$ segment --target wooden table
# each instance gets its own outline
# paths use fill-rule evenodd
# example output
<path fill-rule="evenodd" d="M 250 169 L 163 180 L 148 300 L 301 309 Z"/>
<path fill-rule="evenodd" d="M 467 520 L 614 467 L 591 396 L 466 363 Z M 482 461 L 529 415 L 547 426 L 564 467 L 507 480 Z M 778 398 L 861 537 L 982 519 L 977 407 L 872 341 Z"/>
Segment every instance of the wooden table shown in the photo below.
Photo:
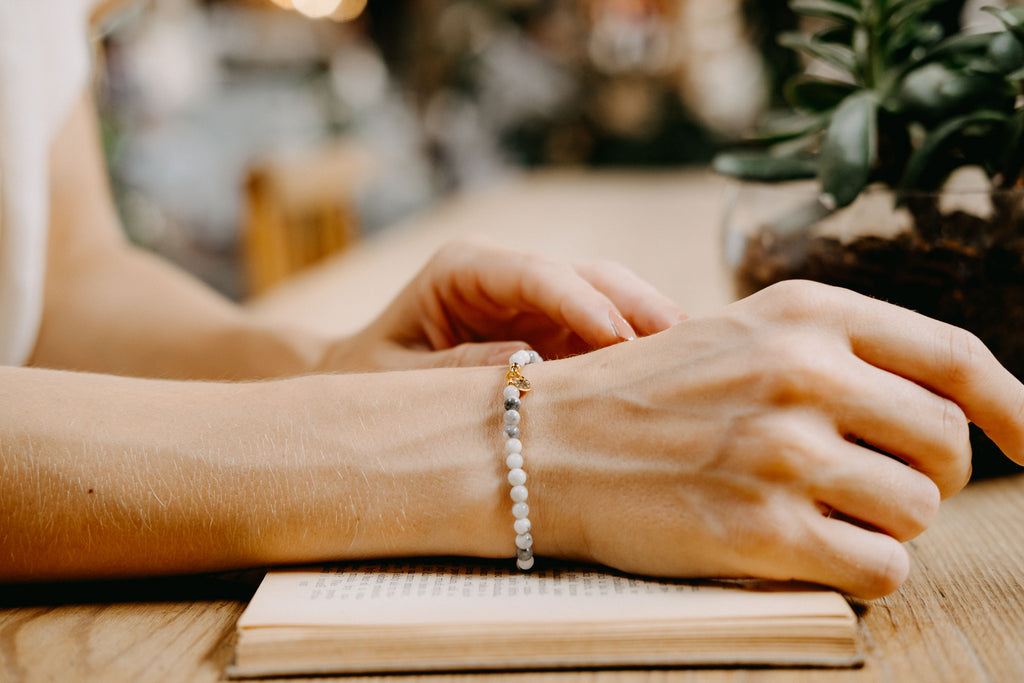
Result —
<path fill-rule="evenodd" d="M 441 241 L 462 232 L 479 231 L 560 256 L 619 259 L 647 276 L 697 316 L 729 301 L 718 258 L 715 224 L 723 184 L 698 172 L 657 175 L 547 175 L 514 181 L 496 190 L 464 198 L 380 236 L 313 273 L 296 280 L 251 305 L 261 315 L 294 321 L 324 330 L 345 331 L 369 318 Z M 976 482 L 944 505 L 935 526 L 909 545 L 915 568 L 900 592 L 872 603 L 859 603 L 866 666 L 856 670 L 684 670 L 552 672 L 517 674 L 343 678 L 350 683 L 379 680 L 413 683 L 449 681 L 548 681 L 552 683 L 775 682 L 1024 681 L 1024 476 Z M 129 582 L 0 588 L 0 681 L 219 681 L 231 656 L 234 624 L 259 577 L 244 574 Z"/>

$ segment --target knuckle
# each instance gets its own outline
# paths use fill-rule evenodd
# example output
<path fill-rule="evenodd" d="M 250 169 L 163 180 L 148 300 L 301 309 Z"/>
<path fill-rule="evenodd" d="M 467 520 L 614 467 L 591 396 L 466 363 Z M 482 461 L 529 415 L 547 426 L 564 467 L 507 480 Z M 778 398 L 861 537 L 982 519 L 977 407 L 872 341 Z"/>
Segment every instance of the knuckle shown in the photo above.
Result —
<path fill-rule="evenodd" d="M 726 447 L 730 453 L 749 462 L 749 473 L 767 482 L 778 483 L 794 482 L 806 479 L 823 457 L 813 431 L 803 416 L 783 412 L 762 415 L 736 421 L 727 438 Z"/>
<path fill-rule="evenodd" d="M 637 277 L 633 271 L 618 261 L 611 259 L 601 259 L 592 264 L 594 270 L 600 273 L 605 277 L 609 279 L 620 280 L 631 280 Z"/>
<path fill-rule="evenodd" d="M 954 446 L 959 454 L 970 453 L 970 441 L 969 422 L 964 412 L 960 406 L 950 400 L 942 399 L 941 430 L 945 442 Z"/>
<path fill-rule="evenodd" d="M 467 250 L 471 246 L 461 237 L 447 241 L 433 253 L 427 263 L 426 268 L 443 271 L 449 270 L 465 256 Z"/>
<path fill-rule="evenodd" d="M 737 526 L 730 530 L 730 537 L 737 541 L 737 545 L 743 549 L 744 554 L 758 562 L 779 558 L 792 552 L 794 548 L 799 547 L 803 531 L 796 522 L 795 518 L 786 507 L 770 499 L 759 502 L 756 514 L 743 515 L 742 521 L 737 521 Z"/>
<path fill-rule="evenodd" d="M 1011 420 L 1011 424 L 1024 425 L 1024 388 L 1020 388 L 1017 392 L 1010 410 Z"/>
<path fill-rule="evenodd" d="M 770 286 L 763 291 L 763 295 L 784 318 L 799 319 L 813 317 L 824 307 L 828 307 L 834 296 L 835 288 L 821 283 L 805 280 L 794 280 L 781 281 Z"/>
<path fill-rule="evenodd" d="M 987 349 L 978 337 L 969 331 L 950 325 L 942 324 L 939 328 L 937 334 L 937 348 L 940 355 L 939 366 L 944 373 L 947 380 L 952 386 L 962 386 L 969 383 L 972 378 L 978 360 L 987 354 Z"/>
<path fill-rule="evenodd" d="M 944 400 L 941 418 L 941 432 L 943 436 L 943 443 L 948 444 L 948 451 L 945 461 L 941 463 L 943 474 L 943 485 L 939 488 L 943 497 L 949 497 L 963 488 L 971 477 L 972 454 L 969 423 L 962 409 L 952 401 Z"/>
<path fill-rule="evenodd" d="M 509 258 L 516 252 L 499 245 L 489 237 L 477 234 L 457 235 L 445 242 L 433 253 L 426 265 L 446 272 L 450 272 L 474 263 L 485 257 L 507 252 Z"/>
<path fill-rule="evenodd" d="M 884 545 L 878 556 L 878 561 L 866 563 L 861 578 L 861 584 L 858 591 L 862 597 L 871 598 L 878 598 L 896 591 L 905 580 L 909 572 L 909 556 L 905 548 L 898 541 L 886 536 Z"/>
<path fill-rule="evenodd" d="M 777 335 L 772 339 L 763 343 L 760 356 L 765 359 L 759 384 L 765 398 L 775 405 L 787 405 L 835 393 L 837 377 L 834 364 L 825 360 L 830 356 L 823 345 L 807 334 L 790 333 Z"/>
<path fill-rule="evenodd" d="M 912 507 L 914 527 L 911 531 L 911 538 L 915 537 L 924 531 L 933 523 L 940 509 L 941 495 L 938 487 L 929 479 L 922 477 L 923 481 L 917 496 L 917 503 Z"/>
<path fill-rule="evenodd" d="M 1019 425 L 1024 425 L 1024 387 L 1019 387 L 1009 407 L 1010 424 Z"/>
<path fill-rule="evenodd" d="M 470 343 L 465 343 L 454 346 L 442 353 L 434 354 L 436 367 L 453 368 L 477 365 L 479 360 L 477 350 L 479 347 Z"/>
<path fill-rule="evenodd" d="M 938 513 L 941 500 L 940 488 L 928 477 L 916 471 L 911 470 L 913 477 L 907 479 L 895 488 L 899 503 L 898 514 L 902 518 L 892 535 L 900 542 L 909 541 L 922 533 L 932 524 Z"/>
<path fill-rule="evenodd" d="M 624 271 L 626 269 L 620 263 L 612 259 L 598 259 L 583 263 L 581 266 L 589 270 L 615 273 Z"/>

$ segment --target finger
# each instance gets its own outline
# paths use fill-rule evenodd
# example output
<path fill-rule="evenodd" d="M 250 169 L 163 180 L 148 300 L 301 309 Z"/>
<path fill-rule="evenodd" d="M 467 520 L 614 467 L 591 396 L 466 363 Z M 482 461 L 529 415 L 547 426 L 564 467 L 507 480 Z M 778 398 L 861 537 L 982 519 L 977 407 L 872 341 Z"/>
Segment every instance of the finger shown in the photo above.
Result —
<path fill-rule="evenodd" d="M 567 327 L 594 349 L 635 338 L 636 332 L 622 316 L 613 302 L 584 279 L 571 266 L 532 254 L 508 250 L 497 261 L 471 269 L 462 269 L 457 277 L 476 279 L 475 283 L 460 279 L 459 286 L 462 291 L 481 291 L 498 306 L 511 310 L 542 312 L 556 325 Z"/>
<path fill-rule="evenodd" d="M 839 519 L 816 516 L 808 523 L 808 532 L 791 555 L 797 563 L 791 578 L 818 583 L 834 587 L 845 593 L 861 598 L 872 599 L 884 596 L 898 589 L 909 573 L 909 557 L 905 548 L 895 539 L 887 534 L 862 528 Z"/>
<path fill-rule="evenodd" d="M 945 499 L 965 487 L 971 472 L 971 453 L 968 422 L 962 410 L 955 403 L 915 383 L 852 357 L 850 372 L 842 372 L 837 368 L 823 383 L 833 382 L 836 386 L 823 388 L 829 402 L 835 402 L 835 424 L 840 433 L 859 439 L 899 459 L 932 479 Z"/>
<path fill-rule="evenodd" d="M 969 332 L 892 305 L 870 299 L 855 300 L 847 295 L 848 331 L 854 353 L 869 363 L 912 380 L 951 400 L 1011 458 L 1024 465 L 1024 386 L 1000 364 L 979 339 Z"/>
<path fill-rule="evenodd" d="M 801 281 L 787 281 L 772 286 L 743 301 L 740 305 L 759 305 L 765 310 L 772 309 L 784 319 L 811 321 L 820 326 L 834 329 L 833 321 L 841 321 L 841 332 L 856 355 L 872 365 L 909 379 L 951 400 L 1011 458 L 1024 465 L 1024 386 L 996 360 L 990 351 L 971 333 L 902 308 L 857 294 L 845 289 Z"/>
<path fill-rule="evenodd" d="M 403 367 L 408 369 L 421 368 L 440 368 L 503 365 L 509 363 L 509 357 L 518 350 L 529 349 L 529 345 L 523 342 L 488 342 L 486 343 L 464 343 L 443 350 L 433 351 L 420 351 L 403 349 Z"/>
<path fill-rule="evenodd" d="M 832 454 L 834 458 L 828 467 L 820 468 L 816 474 L 811 492 L 830 513 L 834 511 L 844 518 L 850 518 L 887 534 L 899 541 L 907 541 L 922 533 L 931 523 L 938 511 L 940 500 L 939 488 L 928 476 L 887 456 L 837 438 Z"/>
<path fill-rule="evenodd" d="M 623 315 L 641 335 L 650 335 L 664 330 L 687 318 L 682 309 L 650 283 L 636 275 L 633 271 L 618 263 L 609 261 L 576 265 L 575 270 L 594 287 L 606 295 L 618 308 Z"/>

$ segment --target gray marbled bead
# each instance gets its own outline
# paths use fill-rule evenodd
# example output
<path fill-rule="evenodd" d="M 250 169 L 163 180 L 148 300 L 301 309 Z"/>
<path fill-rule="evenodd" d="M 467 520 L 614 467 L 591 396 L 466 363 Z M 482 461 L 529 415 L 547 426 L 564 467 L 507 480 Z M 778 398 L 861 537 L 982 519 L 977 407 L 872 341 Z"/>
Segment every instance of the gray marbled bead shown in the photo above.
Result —
<path fill-rule="evenodd" d="M 518 411 L 520 409 L 522 404 L 520 399 L 515 397 L 505 399 L 504 406 L 506 410 L 514 410 Z"/>
<path fill-rule="evenodd" d="M 506 425 L 504 429 L 504 433 L 506 437 L 511 438 L 515 438 L 517 439 L 522 435 L 519 427 L 515 425 Z"/>

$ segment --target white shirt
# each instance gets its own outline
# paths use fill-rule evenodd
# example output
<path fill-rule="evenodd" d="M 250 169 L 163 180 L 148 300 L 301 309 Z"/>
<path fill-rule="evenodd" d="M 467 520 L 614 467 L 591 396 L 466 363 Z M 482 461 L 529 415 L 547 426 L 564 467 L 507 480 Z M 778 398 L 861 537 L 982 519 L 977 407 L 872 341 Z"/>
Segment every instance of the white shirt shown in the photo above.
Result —
<path fill-rule="evenodd" d="M 89 69 L 88 16 L 91 0 L 0 0 L 0 365 L 24 365 L 33 350 L 41 319 L 48 219 L 48 147 L 86 83 Z"/>

